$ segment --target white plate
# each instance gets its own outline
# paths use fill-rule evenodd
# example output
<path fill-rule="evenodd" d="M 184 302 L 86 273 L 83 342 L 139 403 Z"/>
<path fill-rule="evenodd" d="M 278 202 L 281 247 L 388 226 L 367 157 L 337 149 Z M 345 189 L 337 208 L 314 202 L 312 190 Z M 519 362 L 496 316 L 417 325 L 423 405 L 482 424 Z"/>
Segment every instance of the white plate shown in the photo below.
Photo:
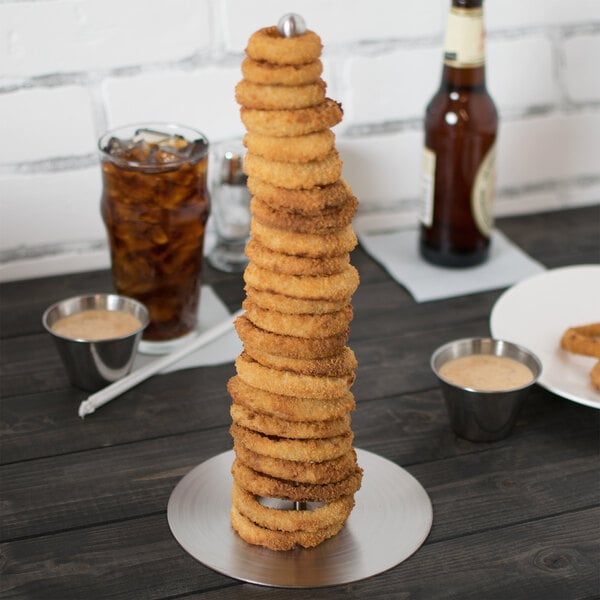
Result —
<path fill-rule="evenodd" d="M 215 571 L 243 581 L 268 586 L 297 588 L 342 585 L 375 575 L 395 566 L 408 558 L 423 544 L 431 529 L 433 516 L 431 502 L 425 490 L 415 478 L 396 464 L 373 453 L 357 449 L 358 463 L 364 470 L 362 486 L 355 496 L 356 504 L 346 524 L 340 533 L 314 548 L 277 552 L 248 544 L 233 532 L 229 518 L 232 480 L 230 470 L 234 457 L 233 451 L 224 452 L 202 463 L 193 469 L 176 485 L 169 499 L 167 512 L 168 522 L 174 537 L 190 555 Z"/>
<path fill-rule="evenodd" d="M 490 325 L 492 337 L 513 342 L 528 348 L 536 354 L 542 363 L 543 371 L 538 383 L 550 391 L 575 402 L 600 409 L 600 393 L 591 384 L 589 373 L 594 365 L 595 358 L 575 355 L 560 348 L 559 342 L 564 331 L 568 328 L 582 324 L 600 321 L 600 265 L 576 265 L 547 271 L 523 281 L 507 290 L 496 302 L 491 312 Z"/>

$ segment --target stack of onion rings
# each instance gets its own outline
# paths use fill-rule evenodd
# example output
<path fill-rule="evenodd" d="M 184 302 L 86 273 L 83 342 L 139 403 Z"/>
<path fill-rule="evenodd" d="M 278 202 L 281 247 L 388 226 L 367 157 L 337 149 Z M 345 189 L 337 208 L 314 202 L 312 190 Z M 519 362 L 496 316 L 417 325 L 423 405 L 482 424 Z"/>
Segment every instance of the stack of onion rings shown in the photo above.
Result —
<path fill-rule="evenodd" d="M 261 29 L 250 37 L 242 67 L 243 78 L 234 90 L 246 132 L 244 143 L 247 149 L 244 165 L 251 197 L 251 238 L 245 249 L 249 262 L 244 273 L 246 299 L 243 303 L 244 313 L 234 324 L 245 349 L 235 362 L 236 375 L 228 381 L 234 452 L 231 525 L 245 541 L 279 551 L 314 546 L 339 532 L 354 506 L 354 495 L 362 482 L 362 469 L 358 467 L 350 415 L 356 405 L 351 391 L 358 363 L 352 351 L 346 345 L 353 313 L 351 298 L 359 283 L 358 271 L 350 264 L 350 253 L 358 242 L 351 223 L 359 204 L 348 184 L 341 178 L 342 164 L 331 129 L 343 119 L 341 104 L 325 97 L 326 83 L 322 80 L 321 41 L 313 31 L 290 37 L 281 37 L 274 26 Z M 272 502 L 306 502 L 307 510 L 293 510 L 294 506 L 264 506 L 262 497 Z"/>

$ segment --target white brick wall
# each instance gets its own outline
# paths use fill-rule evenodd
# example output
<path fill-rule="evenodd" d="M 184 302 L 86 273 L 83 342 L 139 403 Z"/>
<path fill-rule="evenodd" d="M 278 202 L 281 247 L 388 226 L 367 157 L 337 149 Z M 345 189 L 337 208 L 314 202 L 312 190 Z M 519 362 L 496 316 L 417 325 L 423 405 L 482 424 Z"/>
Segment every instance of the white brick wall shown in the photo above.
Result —
<path fill-rule="evenodd" d="M 108 265 L 105 237 L 99 213 L 100 179 L 95 146 L 97 137 L 108 127 L 144 120 L 181 122 L 202 130 L 213 143 L 243 133 L 233 92 L 247 39 L 254 30 L 277 21 L 283 11 L 299 12 L 324 41 L 324 74 L 330 96 L 344 103 L 345 121 L 336 128 L 337 144 L 344 160 L 344 173 L 361 202 L 356 227 L 410 226 L 415 224 L 424 107 L 439 83 L 443 36 L 449 0 L 293 0 L 284 5 L 278 0 L 2 0 L 0 10 L 0 280 Z M 600 203 L 600 0 L 486 0 L 488 85 L 500 112 L 497 215 L 508 215 Z"/>

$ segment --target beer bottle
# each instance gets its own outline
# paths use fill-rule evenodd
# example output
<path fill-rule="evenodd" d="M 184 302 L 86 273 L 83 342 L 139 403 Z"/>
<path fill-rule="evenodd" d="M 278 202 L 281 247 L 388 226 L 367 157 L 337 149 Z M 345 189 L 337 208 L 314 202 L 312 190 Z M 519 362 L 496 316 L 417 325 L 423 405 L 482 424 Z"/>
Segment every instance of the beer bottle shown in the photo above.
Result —
<path fill-rule="evenodd" d="M 492 203 L 494 195 L 497 124 L 498 120 L 495 106 L 486 88 L 484 32 L 482 0 L 452 0 L 445 38 L 443 71 L 440 87 L 427 106 L 424 126 L 425 140 L 422 159 L 420 227 L 420 252 L 425 259 L 435 264 L 452 267 L 468 267 L 485 261 L 488 255 L 493 222 Z"/>

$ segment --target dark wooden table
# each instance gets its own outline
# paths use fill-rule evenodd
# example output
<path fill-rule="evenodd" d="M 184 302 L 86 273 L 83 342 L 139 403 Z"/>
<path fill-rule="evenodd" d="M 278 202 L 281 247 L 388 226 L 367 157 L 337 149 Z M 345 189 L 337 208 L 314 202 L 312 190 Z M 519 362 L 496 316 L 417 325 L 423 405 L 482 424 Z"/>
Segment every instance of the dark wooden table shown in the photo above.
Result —
<path fill-rule="evenodd" d="M 440 344 L 457 337 L 489 335 L 489 313 L 501 290 L 419 305 L 359 248 L 352 257 L 361 274 L 361 285 L 354 297 L 355 314 L 350 343 L 359 361 L 353 426 L 356 446 L 380 454 L 405 468 L 421 482 L 433 502 L 434 521 L 430 536 L 418 552 L 399 566 L 368 580 L 328 589 L 282 590 L 244 584 L 210 570 L 190 557 L 171 536 L 166 517 L 167 500 L 180 478 L 199 463 L 231 447 L 226 381 L 233 373 L 233 365 L 184 370 L 150 379 L 81 421 L 76 409 L 86 393 L 70 387 L 51 341 L 40 324 L 43 310 L 56 299 L 92 291 L 112 291 L 108 272 L 103 271 L 11 283 L 1 286 L 1 519 L 0 593 L 2 598 L 85 599 L 132 599 L 318 598 L 339 599 L 412 598 L 590 600 L 600 595 L 599 411 L 562 399 L 536 386 L 510 438 L 492 444 L 476 444 L 458 438 L 450 431 L 440 393 L 428 365 L 431 352 Z M 598 206 L 501 220 L 498 228 L 548 268 L 599 261 L 600 254 Z M 206 279 L 233 311 L 244 297 L 241 278 L 206 269 Z"/>

